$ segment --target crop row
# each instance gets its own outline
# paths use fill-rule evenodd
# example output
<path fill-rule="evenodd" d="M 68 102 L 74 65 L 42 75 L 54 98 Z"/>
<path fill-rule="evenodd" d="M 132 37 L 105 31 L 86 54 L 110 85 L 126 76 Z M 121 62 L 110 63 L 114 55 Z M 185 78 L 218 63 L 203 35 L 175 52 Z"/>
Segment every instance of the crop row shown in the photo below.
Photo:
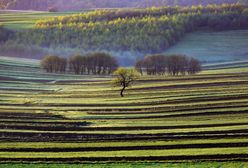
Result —
<path fill-rule="evenodd" d="M 148 140 L 161 139 L 165 140 L 178 139 L 178 138 L 183 139 L 192 139 L 227 138 L 236 138 L 240 137 L 247 138 L 248 136 L 248 130 L 246 129 L 240 129 L 238 130 L 231 130 L 209 131 L 187 132 L 165 133 L 161 133 L 153 134 L 149 133 L 143 134 L 117 134 L 119 133 L 113 134 L 108 133 L 110 134 L 103 133 L 105 134 L 97 133 L 99 134 L 89 133 L 67 133 L 59 132 L 34 132 L 28 131 L 30 132 L 7 131 L 3 131 L 3 129 L 0 133 L 0 140 L 4 141 L 8 140 L 21 141 L 46 142 L 53 141 L 78 141 L 101 140 Z"/>

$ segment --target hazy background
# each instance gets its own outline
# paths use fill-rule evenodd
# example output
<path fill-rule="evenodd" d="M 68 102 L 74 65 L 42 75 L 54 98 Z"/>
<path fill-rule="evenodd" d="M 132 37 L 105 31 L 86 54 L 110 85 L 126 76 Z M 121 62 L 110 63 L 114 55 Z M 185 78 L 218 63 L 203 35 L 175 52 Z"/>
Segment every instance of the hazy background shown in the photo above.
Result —
<path fill-rule="evenodd" d="M 4 9 L 27 10 L 41 10 L 45 11 L 50 7 L 55 7 L 59 10 L 61 11 L 70 10 L 79 10 L 91 8 L 125 8 L 129 7 L 142 8 L 156 6 L 163 6 L 168 5 L 173 6 L 177 5 L 181 6 L 202 5 L 214 4 L 233 3 L 238 3 L 247 4 L 248 0 L 0 0 L 0 8 Z"/>

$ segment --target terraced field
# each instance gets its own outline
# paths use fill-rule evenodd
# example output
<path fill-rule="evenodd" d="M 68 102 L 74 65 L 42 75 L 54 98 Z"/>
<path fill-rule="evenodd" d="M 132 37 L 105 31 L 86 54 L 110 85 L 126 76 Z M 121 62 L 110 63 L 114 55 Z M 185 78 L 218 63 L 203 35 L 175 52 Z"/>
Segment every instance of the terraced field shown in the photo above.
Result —
<path fill-rule="evenodd" d="M 126 93 L 125 98 L 120 98 L 118 89 L 111 87 L 109 83 L 112 77 L 88 76 L 77 76 L 69 74 L 47 74 L 39 70 L 37 61 L 31 60 L 12 59 L 0 57 L 0 163 L 18 162 L 80 163 L 102 162 L 100 163 L 113 162 L 113 166 L 118 166 L 117 162 L 139 162 L 134 164 L 130 163 L 126 166 L 135 167 L 159 167 L 163 166 L 180 167 L 174 162 L 185 162 L 184 166 L 190 165 L 194 162 L 204 161 L 209 167 L 218 166 L 214 161 L 223 161 L 218 165 L 235 165 L 241 167 L 247 166 L 248 154 L 248 68 L 237 68 L 216 70 L 215 66 L 208 65 L 207 70 L 198 75 L 183 77 L 150 77 L 144 76 L 131 88 Z M 2 165 L 8 168 L 8 163 Z M 201 167 L 201 162 L 196 164 Z M 119 167 L 124 166 L 120 163 Z"/>

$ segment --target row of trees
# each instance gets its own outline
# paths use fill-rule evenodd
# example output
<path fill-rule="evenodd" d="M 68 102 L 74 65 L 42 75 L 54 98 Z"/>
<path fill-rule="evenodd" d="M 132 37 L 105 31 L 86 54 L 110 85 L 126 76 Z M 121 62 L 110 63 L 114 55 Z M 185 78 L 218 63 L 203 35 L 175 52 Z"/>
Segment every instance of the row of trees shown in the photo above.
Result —
<path fill-rule="evenodd" d="M 91 53 L 93 54 L 88 54 L 84 56 L 79 55 L 71 56 L 68 61 L 64 58 L 58 56 L 54 56 L 50 55 L 45 57 L 41 60 L 41 67 L 48 72 L 53 73 L 59 73 L 57 72 L 63 73 L 67 71 L 72 72 L 76 74 L 85 74 L 104 75 L 111 74 L 118 68 L 118 64 L 116 59 L 110 55 L 103 53 Z M 145 72 L 149 75 L 163 75 L 167 74 L 175 76 L 178 75 L 195 74 L 201 71 L 201 64 L 197 59 L 188 57 L 181 55 L 168 55 L 170 56 L 162 55 L 150 55 L 141 60 L 138 60 L 135 65 L 136 70 L 143 75 Z"/>
<path fill-rule="evenodd" d="M 182 55 L 172 55 L 168 56 L 162 55 L 150 55 L 152 56 L 147 56 L 142 60 L 138 60 L 135 65 L 136 70 L 142 74 L 144 73 L 144 71 L 149 75 L 162 75 L 167 74 L 175 76 L 179 75 L 194 74 L 195 74 L 201 71 L 201 64 L 198 60 L 194 58 L 190 58 Z"/>
<path fill-rule="evenodd" d="M 47 71 L 45 72 L 54 73 L 52 72 L 57 73 L 59 72 L 62 73 L 66 71 L 67 61 L 67 59 L 57 56 L 54 56 L 50 55 L 45 57 L 41 60 L 41 67 L 45 70 Z"/>
<path fill-rule="evenodd" d="M 118 64 L 116 59 L 113 57 L 105 53 L 95 53 L 93 54 L 89 54 L 85 56 L 82 56 L 78 55 L 74 56 L 69 59 L 69 67 L 72 72 L 75 72 L 75 74 L 99 74 L 97 75 L 103 74 L 103 75 L 107 74 L 111 74 L 115 70 L 118 68 Z"/>
<path fill-rule="evenodd" d="M 48 72 L 52 73 L 55 72 L 55 73 L 59 72 L 63 73 L 67 70 L 76 74 L 88 74 L 101 75 L 110 74 L 119 67 L 116 59 L 113 57 L 105 53 L 91 53 L 93 54 L 88 54 L 84 56 L 78 55 L 73 56 L 68 59 L 50 55 L 45 57 L 41 60 L 41 67 Z"/>

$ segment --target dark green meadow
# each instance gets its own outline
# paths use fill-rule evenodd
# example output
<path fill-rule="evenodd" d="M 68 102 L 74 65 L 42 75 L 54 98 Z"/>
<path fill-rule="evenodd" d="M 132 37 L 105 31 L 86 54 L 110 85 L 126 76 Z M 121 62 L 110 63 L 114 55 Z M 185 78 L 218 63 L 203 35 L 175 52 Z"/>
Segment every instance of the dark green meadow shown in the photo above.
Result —
<path fill-rule="evenodd" d="M 233 66 L 229 63 L 217 69 L 215 64 L 207 66 L 203 72 L 197 75 L 173 77 L 165 76 L 143 77 L 131 88 L 126 91 L 124 99 L 120 97 L 118 88 L 112 88 L 110 84 L 111 76 L 79 76 L 68 74 L 47 74 L 39 69 L 39 63 L 34 60 L 0 57 L 0 157 L 1 167 L 123 167 L 247 167 L 248 149 L 248 95 L 248 69 L 243 67 L 238 68 L 238 61 Z M 246 63 L 239 62 L 242 66 Z"/>

